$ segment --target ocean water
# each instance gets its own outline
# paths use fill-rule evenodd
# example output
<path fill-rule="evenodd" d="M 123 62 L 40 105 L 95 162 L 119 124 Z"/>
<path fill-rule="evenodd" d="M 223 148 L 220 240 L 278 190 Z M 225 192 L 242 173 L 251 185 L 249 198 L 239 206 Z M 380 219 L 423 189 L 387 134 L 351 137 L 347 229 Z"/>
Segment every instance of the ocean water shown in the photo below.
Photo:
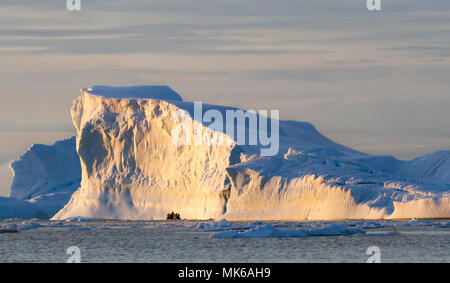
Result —
<path fill-rule="evenodd" d="M 65 262 L 73 255 L 67 253 L 68 248 L 75 246 L 80 250 L 80 262 L 263 262 L 366 262 L 371 255 L 366 253 L 369 247 L 374 246 L 379 250 L 380 262 L 450 262 L 450 232 L 448 221 L 384 221 L 370 222 L 382 227 L 374 229 L 365 229 L 364 222 L 343 222 L 350 227 L 358 227 L 364 230 L 366 234 L 293 238 L 211 238 L 212 233 L 201 226 L 202 221 L 98 221 L 64 222 L 36 221 L 31 222 L 11 221 L 4 221 L 0 224 L 19 227 L 20 233 L 0 233 L 0 262 Z M 280 229 L 292 229 L 318 227 L 329 224 L 324 222 L 271 222 Z M 249 224 L 245 222 L 233 223 L 233 227 L 256 226 L 264 223 Z"/>

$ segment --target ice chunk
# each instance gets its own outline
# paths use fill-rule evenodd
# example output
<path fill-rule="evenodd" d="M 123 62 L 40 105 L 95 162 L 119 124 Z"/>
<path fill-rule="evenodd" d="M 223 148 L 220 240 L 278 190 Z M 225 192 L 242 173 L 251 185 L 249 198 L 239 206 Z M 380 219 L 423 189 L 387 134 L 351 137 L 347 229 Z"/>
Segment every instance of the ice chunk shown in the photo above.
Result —
<path fill-rule="evenodd" d="M 31 221 L 25 221 L 27 222 L 23 222 L 19 225 L 17 225 L 17 228 L 22 231 L 24 231 L 38 228 L 43 227 L 45 226 L 39 223 Z"/>
<path fill-rule="evenodd" d="M 383 236 L 381 237 L 386 236 L 396 236 L 400 235 L 400 233 L 396 231 L 389 231 L 385 232 L 368 232 L 365 234 L 363 235 L 372 237 Z"/>
<path fill-rule="evenodd" d="M 205 229 L 207 231 L 220 231 L 227 230 L 232 228 L 232 224 L 227 221 L 226 219 L 223 219 L 218 222 L 206 223 L 199 223 L 197 227 Z"/>
<path fill-rule="evenodd" d="M 450 221 L 442 223 L 440 223 L 437 224 L 433 227 L 442 228 L 450 228 Z"/>
<path fill-rule="evenodd" d="M 428 220 L 413 220 L 406 222 L 401 225 L 404 226 L 409 227 L 414 226 L 432 226 L 436 223 L 434 221 Z"/>
<path fill-rule="evenodd" d="M 64 220 L 67 222 L 87 222 L 93 220 L 93 218 L 83 217 L 71 217 Z"/>
<path fill-rule="evenodd" d="M 210 236 L 212 238 L 276 238 L 297 237 L 307 237 L 308 235 L 301 231 L 297 230 L 279 229 L 275 228 L 272 224 L 264 224 L 251 229 L 246 231 L 241 232 L 233 230 L 215 233 Z"/>
<path fill-rule="evenodd" d="M 10 225 L 6 224 L 8 225 L 0 225 L 0 233 L 15 233 L 19 232 L 19 229 L 14 225 Z"/>
<path fill-rule="evenodd" d="M 69 229 L 73 231 L 87 231 L 92 230 L 92 228 L 85 226 L 79 226 L 73 225 L 75 226 L 71 226 Z"/>
<path fill-rule="evenodd" d="M 369 221 L 371 222 L 366 222 L 362 224 L 362 225 L 358 227 L 360 228 L 365 229 L 376 229 L 385 227 L 381 224 L 381 223 L 373 221 Z"/>
<path fill-rule="evenodd" d="M 360 234 L 364 234 L 366 233 L 362 230 L 357 228 L 352 228 L 348 227 L 344 224 L 330 224 L 319 228 L 315 228 L 308 230 L 299 230 L 310 236 L 336 236 L 347 235 Z"/>
<path fill-rule="evenodd" d="M 61 221 L 56 221 L 52 223 L 46 226 L 49 226 L 47 227 L 60 228 L 64 228 L 76 226 L 73 224 L 68 224 Z"/>

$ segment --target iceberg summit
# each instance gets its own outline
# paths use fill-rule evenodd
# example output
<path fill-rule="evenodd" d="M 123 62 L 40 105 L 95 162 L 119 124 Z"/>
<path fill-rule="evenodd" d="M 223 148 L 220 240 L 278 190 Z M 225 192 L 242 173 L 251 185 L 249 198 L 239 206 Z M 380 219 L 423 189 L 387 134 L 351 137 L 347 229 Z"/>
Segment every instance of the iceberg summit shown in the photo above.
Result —
<path fill-rule="evenodd" d="M 321 134 L 310 123 L 279 120 L 275 112 L 245 111 L 232 107 L 203 104 L 183 101 L 180 95 L 167 86 L 144 86 L 122 87 L 95 86 L 81 89 L 81 94 L 73 103 L 71 113 L 77 136 L 50 146 L 34 146 L 13 164 L 14 178 L 10 196 L 34 204 L 33 209 L 46 212 L 54 220 L 77 217 L 138 220 L 165 219 L 168 213 L 175 211 L 183 218 L 194 219 L 260 220 L 330 220 L 355 219 L 450 218 L 450 151 L 440 151 L 409 161 L 398 160 L 391 156 L 376 156 L 365 154 L 336 143 Z"/>

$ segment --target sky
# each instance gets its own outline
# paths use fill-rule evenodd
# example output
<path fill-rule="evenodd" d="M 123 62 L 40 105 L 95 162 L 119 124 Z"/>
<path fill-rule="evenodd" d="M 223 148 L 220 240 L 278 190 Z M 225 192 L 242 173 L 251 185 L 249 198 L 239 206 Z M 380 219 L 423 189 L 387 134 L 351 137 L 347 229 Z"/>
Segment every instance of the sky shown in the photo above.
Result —
<path fill-rule="evenodd" d="M 184 100 L 241 107 L 247 109 L 278 109 L 281 119 L 308 121 L 329 138 L 363 152 L 381 155 L 393 155 L 400 159 L 410 159 L 437 150 L 450 150 L 450 0 L 381 0 L 381 11 L 367 11 L 365 0 L 173 0 L 169 1 L 111 0 L 81 0 L 81 11 L 68 11 L 65 0 L 0 0 L 0 195 L 8 195 L 11 176 L 8 164 L 35 143 L 51 144 L 57 140 L 75 135 L 69 111 L 72 102 L 79 94 L 79 88 L 94 85 L 140 85 L 149 84 L 168 85 L 178 92 Z"/>

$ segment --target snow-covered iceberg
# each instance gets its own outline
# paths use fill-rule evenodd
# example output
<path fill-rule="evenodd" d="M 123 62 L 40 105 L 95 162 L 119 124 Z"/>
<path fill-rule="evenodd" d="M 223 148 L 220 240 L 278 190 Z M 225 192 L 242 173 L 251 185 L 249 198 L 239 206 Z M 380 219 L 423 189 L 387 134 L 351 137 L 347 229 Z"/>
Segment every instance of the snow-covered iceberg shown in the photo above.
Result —
<path fill-rule="evenodd" d="M 212 121 L 195 119 L 195 103 L 183 101 L 180 95 L 167 86 L 145 86 L 123 87 L 96 86 L 80 90 L 82 95 L 74 101 L 71 111 L 72 118 L 78 137 L 56 142 L 53 146 L 35 145 L 11 165 L 14 175 L 10 196 L 15 200 L 31 204 L 42 217 L 42 212 L 56 220 L 77 217 L 119 219 L 163 219 L 172 211 L 180 213 L 183 218 L 196 219 L 261 220 L 325 220 L 348 219 L 427 218 L 450 217 L 450 151 L 440 151 L 409 161 L 398 160 L 390 156 L 374 156 L 359 152 L 334 142 L 319 133 L 314 126 L 307 122 L 279 121 L 279 141 L 276 155 L 263 156 L 260 150 L 266 146 L 259 143 L 251 145 L 240 144 L 235 137 L 226 131 L 231 124 L 223 120 L 223 132 L 211 127 Z M 206 132 L 211 139 L 223 138 L 225 143 L 175 144 L 172 133 L 187 120 L 200 130 L 193 133 L 193 139 L 203 139 Z M 211 109 L 225 115 L 228 110 L 239 111 L 237 108 L 203 104 L 202 115 Z M 263 132 L 260 124 L 243 126 L 246 137 L 252 132 Z M 239 126 L 233 122 L 231 126 L 239 132 Z M 273 134 L 271 127 L 267 130 L 267 137 Z"/>
<path fill-rule="evenodd" d="M 79 158 L 76 149 L 76 138 L 73 137 L 68 139 L 56 142 L 52 145 L 47 145 L 35 144 L 16 160 L 10 166 L 13 172 L 13 179 L 10 191 L 10 197 L 16 199 L 33 204 L 50 217 L 57 213 L 69 200 L 73 192 L 79 187 L 81 179 L 81 168 Z"/>
<path fill-rule="evenodd" d="M 197 219 L 266 220 L 362 219 L 450 217 L 450 151 L 442 151 L 409 161 L 401 161 L 389 156 L 373 156 L 362 153 L 333 142 L 321 134 L 309 122 L 279 121 L 279 152 L 273 156 L 260 156 L 261 145 L 239 145 L 235 138 L 223 132 L 214 131 L 203 121 L 194 120 L 195 109 L 193 102 L 184 102 L 176 92 L 166 86 L 134 87 L 122 87 L 118 88 L 101 86 L 83 89 L 80 97 L 74 101 L 71 113 L 77 133 L 77 151 L 81 161 L 82 175 L 81 185 L 64 208 L 52 218 L 88 217 L 122 219 L 163 219 L 170 211 L 176 211 L 184 218 Z M 209 133 L 213 137 L 223 137 L 228 141 L 224 144 L 174 145 L 171 133 L 182 121 L 173 118 L 174 112 L 182 116 Z M 214 109 L 222 113 L 236 108 L 204 104 L 203 111 Z M 260 131 L 247 125 L 245 131 Z"/>
<path fill-rule="evenodd" d="M 307 148 L 296 150 L 291 148 L 284 156 L 267 159 L 257 159 L 234 165 L 226 169 L 232 183 L 231 197 L 227 207 L 227 219 L 245 219 L 252 220 L 265 219 L 269 210 L 271 219 L 276 220 L 291 219 L 303 219 L 307 220 L 320 219 L 328 220 L 337 219 L 363 219 L 408 218 L 414 217 L 421 218 L 450 217 L 450 211 L 449 184 L 431 180 L 426 181 L 416 176 L 410 178 L 381 170 L 367 161 L 371 157 L 361 157 L 357 155 L 347 154 L 339 156 L 325 155 L 315 149 Z"/>

